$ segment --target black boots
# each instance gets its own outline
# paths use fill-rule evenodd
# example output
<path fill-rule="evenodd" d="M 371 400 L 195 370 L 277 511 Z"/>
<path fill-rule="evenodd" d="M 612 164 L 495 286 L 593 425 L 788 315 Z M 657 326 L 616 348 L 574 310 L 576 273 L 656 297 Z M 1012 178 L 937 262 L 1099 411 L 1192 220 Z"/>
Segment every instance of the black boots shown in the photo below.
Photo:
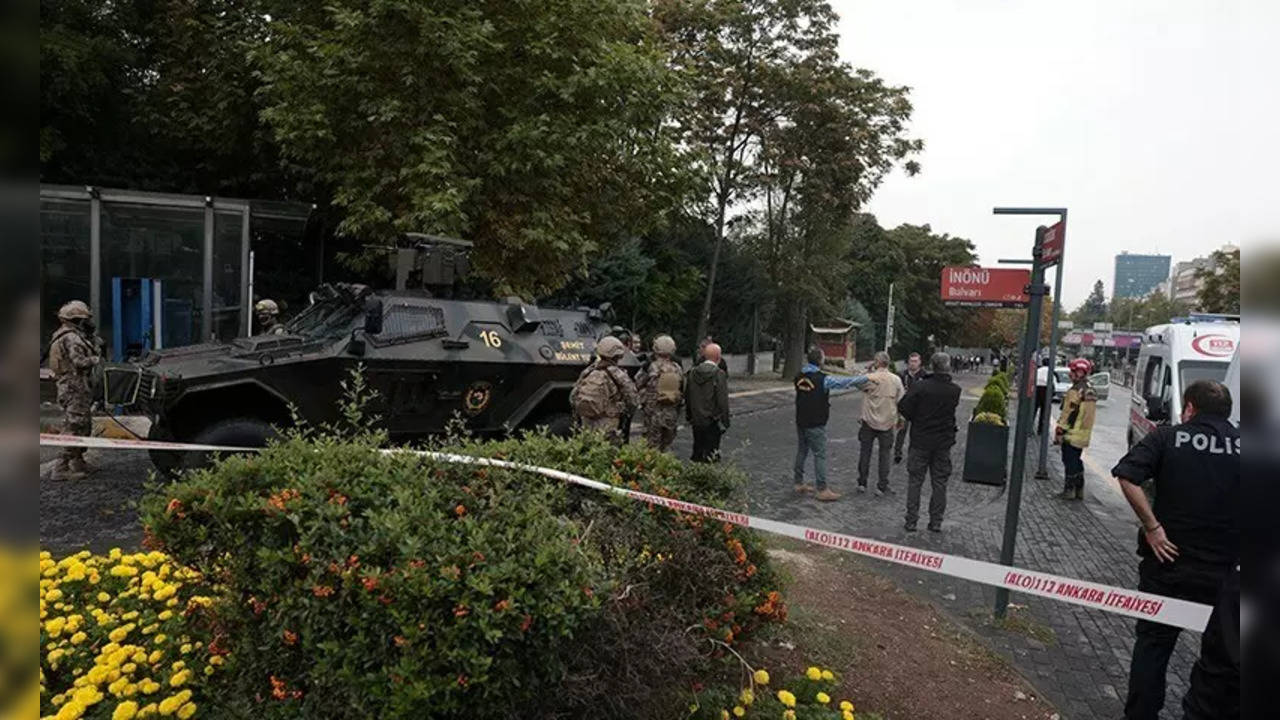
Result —
<path fill-rule="evenodd" d="M 1084 478 L 1083 473 L 1073 475 L 1067 475 L 1064 480 L 1064 486 L 1063 491 L 1053 496 L 1057 499 L 1064 500 L 1083 500 Z"/>

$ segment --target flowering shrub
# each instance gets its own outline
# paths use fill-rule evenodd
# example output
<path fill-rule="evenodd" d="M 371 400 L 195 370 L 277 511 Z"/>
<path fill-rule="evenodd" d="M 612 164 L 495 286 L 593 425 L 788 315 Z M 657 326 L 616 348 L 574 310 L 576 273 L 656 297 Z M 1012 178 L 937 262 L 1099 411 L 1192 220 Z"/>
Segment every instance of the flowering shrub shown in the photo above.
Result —
<path fill-rule="evenodd" d="M 86 551 L 55 561 L 46 551 L 40 554 L 39 606 L 41 655 L 40 666 L 40 703 L 42 716 L 65 720 L 82 717 L 121 720 L 159 716 L 191 718 L 209 701 L 198 686 L 223 663 L 222 651 L 211 641 L 210 601 L 198 573 L 174 565 L 160 552 L 125 554 L 114 548 L 107 556 L 95 556 Z"/>
<path fill-rule="evenodd" d="M 757 669 L 744 675 L 746 681 L 742 687 L 722 688 L 698 694 L 689 705 L 689 720 L 729 720 L 739 718 L 763 718 L 787 720 L 881 720 L 878 714 L 858 711 L 852 700 L 837 698 L 834 692 L 840 678 L 834 671 L 811 665 L 803 675 L 779 682 L 763 669 Z"/>
<path fill-rule="evenodd" d="M 783 618 L 787 610 L 761 548 L 751 534 L 722 523 L 603 495 L 521 472 L 450 464 L 406 454 L 376 454 L 379 436 L 346 440 L 293 436 L 253 457 L 234 457 L 183 478 L 143 502 L 149 541 L 215 582 L 220 590 L 212 609 L 230 651 L 225 672 L 215 674 L 208 689 L 237 713 L 267 718 L 416 716 L 429 707 L 434 717 L 501 717 L 595 709 L 600 716 L 640 714 L 685 676 L 762 624 Z M 498 443 L 468 443 L 453 450 L 521 460 L 700 502 L 727 503 L 742 481 L 731 470 L 691 466 L 643 447 L 614 448 L 593 436 L 562 440 L 539 437 Z"/>

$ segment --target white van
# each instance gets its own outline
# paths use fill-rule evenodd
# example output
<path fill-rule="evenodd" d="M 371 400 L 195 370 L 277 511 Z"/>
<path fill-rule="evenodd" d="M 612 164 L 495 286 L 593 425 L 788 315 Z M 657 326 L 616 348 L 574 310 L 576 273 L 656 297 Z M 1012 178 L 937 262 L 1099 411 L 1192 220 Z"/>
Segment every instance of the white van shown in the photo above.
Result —
<path fill-rule="evenodd" d="M 1136 369 L 1128 434 L 1130 448 L 1158 425 L 1177 423 L 1182 413 L 1181 401 L 1184 388 L 1195 380 L 1206 379 L 1225 381 L 1240 338 L 1239 316 L 1195 315 L 1167 324 L 1147 328 L 1143 337 Z"/>

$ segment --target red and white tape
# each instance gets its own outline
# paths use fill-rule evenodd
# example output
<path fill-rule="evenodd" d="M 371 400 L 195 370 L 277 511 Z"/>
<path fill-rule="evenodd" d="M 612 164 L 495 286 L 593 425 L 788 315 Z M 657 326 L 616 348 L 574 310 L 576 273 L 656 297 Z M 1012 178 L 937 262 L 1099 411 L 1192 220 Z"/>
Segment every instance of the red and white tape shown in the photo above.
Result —
<path fill-rule="evenodd" d="M 642 492 L 558 470 L 504 460 L 430 451 L 386 450 L 414 454 L 446 462 L 519 470 L 656 505 L 782 536 L 970 581 L 1196 631 L 1203 631 L 1212 610 L 1210 606 L 1179 599 L 907 546 L 796 525 Z M 219 452 L 244 452 L 258 449 L 152 441 L 41 434 L 40 445 L 102 449 L 161 450 Z"/>

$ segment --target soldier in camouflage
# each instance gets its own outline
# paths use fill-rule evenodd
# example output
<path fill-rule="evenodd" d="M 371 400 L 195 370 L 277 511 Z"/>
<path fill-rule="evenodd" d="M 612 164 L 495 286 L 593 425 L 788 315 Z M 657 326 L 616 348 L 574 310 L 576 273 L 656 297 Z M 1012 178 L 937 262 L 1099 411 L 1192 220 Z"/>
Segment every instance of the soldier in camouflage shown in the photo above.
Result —
<path fill-rule="evenodd" d="M 617 363 L 625 354 L 626 348 L 618 338 L 609 336 L 599 340 L 596 348 L 597 360 L 581 373 L 570 395 L 570 401 L 577 423 L 582 427 L 601 431 L 615 444 L 621 445 L 623 440 L 620 429 L 621 419 L 636 409 L 638 405 L 636 388 L 631 379 Z"/>
<path fill-rule="evenodd" d="M 80 301 L 71 301 L 62 306 L 58 314 L 61 325 L 52 335 L 49 353 L 49 365 L 54 375 L 58 401 L 64 412 L 63 433 L 88 437 L 92 432 L 91 399 L 91 374 L 100 361 L 93 336 L 87 329 L 91 324 L 91 313 L 87 305 Z M 51 476 L 56 480 L 72 480 L 85 478 L 89 470 L 83 458 L 85 449 L 66 447 L 62 451 Z"/>
<path fill-rule="evenodd" d="M 668 335 L 658 335 L 652 343 L 654 358 L 637 373 L 635 383 L 645 420 L 645 439 L 653 447 L 666 452 L 675 440 L 680 409 L 683 403 L 684 387 L 683 369 L 672 357 L 676 349 L 674 340 Z"/>
<path fill-rule="evenodd" d="M 286 329 L 279 319 L 279 305 L 272 299 L 261 299 L 255 305 L 255 313 L 258 324 L 258 334 L 286 334 Z"/>

